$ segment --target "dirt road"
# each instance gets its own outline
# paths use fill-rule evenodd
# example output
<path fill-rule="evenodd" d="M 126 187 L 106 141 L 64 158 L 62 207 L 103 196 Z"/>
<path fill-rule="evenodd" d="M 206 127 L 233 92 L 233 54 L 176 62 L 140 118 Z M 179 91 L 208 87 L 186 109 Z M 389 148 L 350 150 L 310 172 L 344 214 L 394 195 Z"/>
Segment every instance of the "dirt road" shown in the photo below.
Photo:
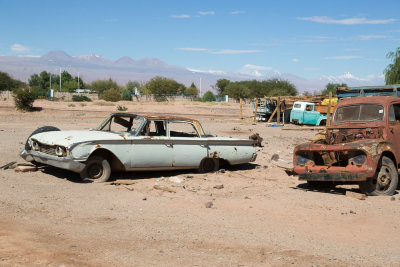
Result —
<path fill-rule="evenodd" d="M 33 173 L 18 173 L 11 170 L 0 170 L 0 266 L 64 266 L 203 265 L 286 266 L 290 264 L 304 266 L 400 266 L 400 199 L 398 195 L 392 197 L 372 197 L 362 200 L 346 197 L 347 190 L 358 192 L 357 186 L 341 186 L 330 192 L 310 191 L 304 183 L 288 175 L 278 166 L 291 166 L 293 145 L 315 136 L 315 131 L 284 131 L 280 128 L 266 127 L 264 123 L 252 124 L 250 106 L 244 109 L 246 119 L 239 121 L 237 105 L 216 105 L 181 103 L 157 104 L 126 104 L 128 112 L 141 113 L 146 112 L 184 114 L 200 120 L 206 130 L 216 135 L 248 138 L 253 133 L 258 133 L 265 139 L 254 164 L 226 168 L 225 172 L 202 174 L 191 171 L 112 174 L 112 178 L 133 181 L 133 185 L 106 185 L 95 183 L 82 183 L 77 174 L 49 167 Z M 13 110 L 12 103 L 2 101 L 0 105 L 0 165 L 16 160 L 23 163 L 18 154 L 23 148 L 27 136 L 39 126 L 52 125 L 62 129 L 86 129 L 95 127 L 111 112 L 116 112 L 116 106 L 82 105 L 42 101 L 34 102 L 43 110 L 30 113 L 21 113 Z M 173 193 L 155 189 L 154 185 L 170 188 Z M 278 161 L 270 160 L 273 154 L 279 154 Z M 175 177 L 182 179 L 178 184 Z M 205 207 L 211 201 L 212 207 Z"/>

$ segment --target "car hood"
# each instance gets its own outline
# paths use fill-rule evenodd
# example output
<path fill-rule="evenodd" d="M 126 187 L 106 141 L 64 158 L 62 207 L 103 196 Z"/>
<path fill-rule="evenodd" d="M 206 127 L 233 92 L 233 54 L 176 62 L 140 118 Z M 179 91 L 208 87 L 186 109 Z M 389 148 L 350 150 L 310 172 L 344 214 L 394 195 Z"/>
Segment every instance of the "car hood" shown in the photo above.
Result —
<path fill-rule="evenodd" d="M 58 145 L 68 147 L 72 145 L 77 143 L 97 141 L 104 140 L 124 140 L 127 135 L 119 133 L 102 131 L 86 130 L 81 130 L 79 131 L 55 131 L 40 133 L 34 135 L 29 138 L 34 139 L 41 143 L 51 145 Z"/>

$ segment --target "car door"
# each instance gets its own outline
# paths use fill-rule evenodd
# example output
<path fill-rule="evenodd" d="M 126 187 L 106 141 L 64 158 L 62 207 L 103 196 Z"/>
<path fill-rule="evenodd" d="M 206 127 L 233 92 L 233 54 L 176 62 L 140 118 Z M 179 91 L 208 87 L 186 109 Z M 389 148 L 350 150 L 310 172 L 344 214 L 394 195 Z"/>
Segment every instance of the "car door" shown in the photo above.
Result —
<path fill-rule="evenodd" d="M 172 167 L 173 155 L 172 145 L 166 131 L 166 120 L 147 120 L 138 136 L 132 139 L 131 166 L 132 169 L 167 169 Z"/>
<path fill-rule="evenodd" d="M 197 168 L 203 158 L 207 157 L 208 153 L 207 138 L 202 138 L 198 132 L 194 124 L 190 121 L 169 121 L 168 124 L 169 135 L 173 151 L 173 159 L 172 163 L 173 167 L 190 168 Z"/>

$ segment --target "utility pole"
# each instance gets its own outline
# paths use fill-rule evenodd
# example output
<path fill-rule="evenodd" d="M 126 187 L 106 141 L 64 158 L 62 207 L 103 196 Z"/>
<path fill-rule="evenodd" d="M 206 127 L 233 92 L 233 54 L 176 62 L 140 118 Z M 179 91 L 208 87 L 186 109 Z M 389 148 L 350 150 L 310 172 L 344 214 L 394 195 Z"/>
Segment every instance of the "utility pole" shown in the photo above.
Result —
<path fill-rule="evenodd" d="M 79 71 L 78 74 L 78 91 L 80 89 L 79 84 Z"/>
<path fill-rule="evenodd" d="M 61 93 L 61 67 L 60 70 L 60 86 L 59 90 Z"/>

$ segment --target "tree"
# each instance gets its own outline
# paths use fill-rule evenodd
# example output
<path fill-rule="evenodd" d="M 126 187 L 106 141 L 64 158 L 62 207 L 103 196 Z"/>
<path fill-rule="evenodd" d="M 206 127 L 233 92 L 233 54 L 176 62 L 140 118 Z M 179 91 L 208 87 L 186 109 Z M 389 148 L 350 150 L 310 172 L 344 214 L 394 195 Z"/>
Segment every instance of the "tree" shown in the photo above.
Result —
<path fill-rule="evenodd" d="M 93 82 L 89 85 L 89 88 L 98 93 L 99 95 L 103 93 L 103 91 L 113 88 L 119 88 L 118 84 L 110 78 L 107 80 L 97 80 Z"/>
<path fill-rule="evenodd" d="M 126 88 L 129 92 L 134 93 L 135 93 L 135 88 L 137 88 L 137 90 L 140 90 L 140 86 L 141 87 L 139 82 L 135 81 L 128 81 L 127 85 L 126 83 Z"/>
<path fill-rule="evenodd" d="M 250 92 L 249 88 L 243 84 L 239 82 L 235 82 L 233 83 L 229 83 L 225 89 L 224 92 L 225 93 L 231 97 L 237 100 L 238 100 L 241 98 L 246 98 L 249 96 Z"/>
<path fill-rule="evenodd" d="M 216 86 L 218 95 L 222 95 L 224 93 L 225 89 L 228 85 L 230 82 L 230 80 L 226 79 L 220 79 L 218 80 L 217 81 Z"/>
<path fill-rule="evenodd" d="M 384 71 L 385 75 L 385 81 L 387 85 L 392 84 L 396 84 L 400 83 L 400 48 L 399 46 L 395 52 L 389 52 L 386 57 L 392 61 L 392 63 L 387 66 Z"/>
<path fill-rule="evenodd" d="M 11 90 L 22 86 L 26 84 L 18 80 L 13 79 L 9 74 L 4 72 L 0 72 L 0 91 L 2 91 Z"/>
<path fill-rule="evenodd" d="M 347 87 L 347 84 L 345 83 L 340 84 L 338 83 L 328 83 L 325 88 L 322 92 L 321 94 L 324 95 L 329 95 L 329 92 L 332 92 L 332 95 L 336 95 L 336 88 L 339 87 Z"/>
<path fill-rule="evenodd" d="M 204 102 L 214 102 L 216 101 L 216 97 L 213 92 L 209 91 L 208 91 L 203 95 L 202 100 Z"/>
<path fill-rule="evenodd" d="M 183 86 L 184 85 L 178 83 L 174 80 L 168 78 L 157 76 L 153 78 L 147 83 L 146 82 L 146 87 L 150 92 L 152 94 L 158 96 L 165 95 L 169 95 L 176 94 L 181 86 Z"/>
<path fill-rule="evenodd" d="M 121 100 L 121 95 L 119 91 L 119 90 L 113 88 L 109 88 L 111 89 L 104 90 L 102 94 L 101 93 L 100 98 L 106 101 L 116 102 Z"/>
<path fill-rule="evenodd" d="M 188 96 L 197 96 L 198 94 L 198 90 L 194 83 L 192 82 L 191 86 L 189 87 L 185 90 L 185 94 Z"/>

